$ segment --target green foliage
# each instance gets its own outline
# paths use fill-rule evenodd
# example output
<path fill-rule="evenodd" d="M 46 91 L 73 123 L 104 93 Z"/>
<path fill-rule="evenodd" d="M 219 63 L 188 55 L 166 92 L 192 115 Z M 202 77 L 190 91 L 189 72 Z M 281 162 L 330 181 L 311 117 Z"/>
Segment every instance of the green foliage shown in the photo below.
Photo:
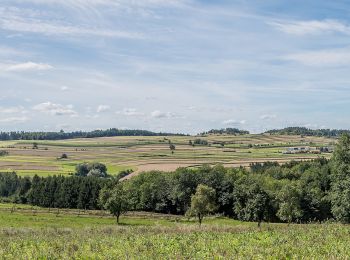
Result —
<path fill-rule="evenodd" d="M 301 197 L 301 192 L 300 188 L 294 183 L 290 182 L 283 186 L 283 187 L 278 194 L 277 200 L 278 198 L 279 202 L 279 208 L 277 214 L 278 217 L 283 221 L 290 223 L 293 221 L 298 221 L 303 215 L 303 213 L 300 205 Z"/>
<path fill-rule="evenodd" d="M 99 209 L 98 198 L 100 190 L 106 185 L 107 185 L 109 180 L 92 177 L 74 177 L 52 176 L 41 178 L 37 176 L 34 176 L 31 181 L 28 177 L 23 178 L 21 177 L 15 177 L 19 180 L 16 182 L 11 182 L 17 184 L 7 196 L 14 196 L 14 202 L 19 202 L 23 203 L 27 202 L 33 205 L 44 207 L 68 208 L 91 209 Z M 2 182 L 1 177 L 6 175 L 0 173 L 0 188 Z M 18 175 L 14 174 L 13 178 Z"/>
<path fill-rule="evenodd" d="M 254 179 L 248 175 L 240 180 L 235 186 L 233 194 L 234 204 L 233 208 L 236 215 L 239 220 L 248 221 L 254 221 L 258 222 L 258 226 L 263 220 L 267 220 L 269 216 L 270 198 L 266 191 L 264 190 L 259 182 L 256 178 Z"/>
<path fill-rule="evenodd" d="M 198 138 L 194 140 L 193 144 L 196 145 L 204 145 L 204 146 L 208 145 L 208 141 L 203 139 Z"/>
<path fill-rule="evenodd" d="M 96 130 L 88 132 L 79 131 L 67 133 L 63 131 L 55 132 L 0 132 L 0 140 L 60 140 L 78 138 L 88 138 L 101 137 L 124 136 L 184 136 L 184 134 L 162 133 L 157 133 L 145 130 L 125 130 L 113 128 L 105 130 Z"/>
<path fill-rule="evenodd" d="M 249 131 L 237 129 L 238 128 L 225 128 L 227 129 L 223 129 L 217 130 L 218 129 L 213 129 L 207 132 L 201 133 L 204 134 L 219 134 L 236 135 L 244 135 L 249 134 Z"/>
<path fill-rule="evenodd" d="M 317 129 L 315 130 L 304 127 L 286 127 L 288 128 L 280 129 L 276 129 L 267 131 L 265 132 L 274 135 L 296 135 L 309 136 L 330 137 L 337 137 L 342 135 L 343 134 L 349 134 L 350 132 L 349 130 L 328 129 Z"/>
<path fill-rule="evenodd" d="M 336 147 L 332 160 L 333 173 L 332 178 L 331 198 L 332 204 L 332 212 L 336 219 L 343 222 L 350 223 L 350 135 L 344 134 L 340 139 L 338 144 Z"/>
<path fill-rule="evenodd" d="M 173 151 L 177 148 L 176 147 L 174 144 L 170 143 L 169 145 L 169 149 L 172 151 Z"/>
<path fill-rule="evenodd" d="M 203 217 L 207 215 L 216 211 L 217 210 L 216 199 L 216 193 L 214 189 L 205 185 L 200 184 L 197 188 L 195 193 L 191 198 L 191 206 L 187 213 L 187 215 L 192 216 L 196 216 L 198 219 L 200 225 L 201 225 Z"/>
<path fill-rule="evenodd" d="M 122 183 L 118 183 L 112 190 L 105 188 L 101 190 L 99 200 L 104 209 L 109 210 L 111 214 L 115 216 L 117 218 L 117 222 L 119 225 L 119 219 L 121 214 L 126 213 L 129 209 L 130 207 L 126 189 L 124 188 L 124 184 Z"/>
<path fill-rule="evenodd" d="M 7 156 L 9 154 L 8 151 L 4 150 L 0 150 L 0 157 Z"/>
<path fill-rule="evenodd" d="M 76 171 L 75 175 L 78 176 L 84 177 L 88 176 L 105 178 L 108 177 L 106 165 L 101 163 L 81 163 L 83 164 L 78 164 L 76 167 Z"/>
<path fill-rule="evenodd" d="M 116 177 L 118 179 L 124 178 L 125 177 L 131 174 L 132 172 L 133 174 L 133 170 L 131 169 L 128 169 L 120 171 Z"/>

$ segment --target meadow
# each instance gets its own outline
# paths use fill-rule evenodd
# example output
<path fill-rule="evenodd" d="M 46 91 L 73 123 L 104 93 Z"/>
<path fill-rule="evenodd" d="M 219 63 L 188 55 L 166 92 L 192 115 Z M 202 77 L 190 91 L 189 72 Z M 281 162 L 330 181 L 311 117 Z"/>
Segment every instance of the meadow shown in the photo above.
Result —
<path fill-rule="evenodd" d="M 247 166 L 253 162 L 275 161 L 284 162 L 291 160 L 306 160 L 320 156 L 315 154 L 282 154 L 282 151 L 291 146 L 309 146 L 313 147 L 333 145 L 336 139 L 318 137 L 286 136 L 262 134 L 236 135 L 181 136 L 161 137 L 154 136 L 148 137 L 131 136 L 125 137 L 86 138 L 54 141 L 35 141 L 38 145 L 38 149 L 33 149 L 33 141 L 0 141 L 0 150 L 7 150 L 10 155 L 0 157 L 0 171 L 13 171 L 22 176 L 32 176 L 36 174 L 40 176 L 59 174 L 68 175 L 73 173 L 77 164 L 84 162 L 100 162 L 107 165 L 109 174 L 115 175 L 124 170 L 131 169 L 137 174 L 141 172 L 153 170 L 172 171 L 179 167 L 196 167 L 205 163 L 213 165 L 220 163 L 226 166 Z M 198 138 L 207 141 L 209 145 L 189 145 L 189 141 L 193 141 Z M 169 148 L 169 142 L 173 143 L 176 148 L 173 154 Z M 59 159 L 63 153 L 68 155 L 68 159 Z M 329 153 L 322 156 L 329 157 Z"/>
<path fill-rule="evenodd" d="M 121 225 L 116 225 L 115 220 L 105 212 L 99 211 L 86 211 L 46 209 L 24 205 L 0 204 L 0 259 L 156 259 L 292 259 L 347 259 L 350 253 L 348 245 L 350 241 L 350 227 L 347 225 L 327 223 L 323 224 L 272 224 L 264 223 L 260 230 L 255 223 L 243 222 L 216 216 L 205 218 L 203 224 L 200 228 L 194 220 L 179 216 L 134 212 L 121 217 Z"/>

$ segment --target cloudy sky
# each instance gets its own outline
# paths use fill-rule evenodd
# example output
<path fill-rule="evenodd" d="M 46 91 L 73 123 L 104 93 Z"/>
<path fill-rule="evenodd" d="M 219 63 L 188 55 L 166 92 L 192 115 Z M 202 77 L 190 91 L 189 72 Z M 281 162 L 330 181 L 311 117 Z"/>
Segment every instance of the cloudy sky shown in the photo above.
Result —
<path fill-rule="evenodd" d="M 327 0 L 218 0 L 214 1 L 204 0 L 1 0 L 0 7 L 0 130 L 79 130 L 102 129 L 110 127 L 193 133 L 213 128 L 236 127 L 256 132 L 268 129 L 296 125 L 314 128 L 350 128 L 350 20 L 349 16 L 350 4 L 348 0 L 331 1 Z"/>

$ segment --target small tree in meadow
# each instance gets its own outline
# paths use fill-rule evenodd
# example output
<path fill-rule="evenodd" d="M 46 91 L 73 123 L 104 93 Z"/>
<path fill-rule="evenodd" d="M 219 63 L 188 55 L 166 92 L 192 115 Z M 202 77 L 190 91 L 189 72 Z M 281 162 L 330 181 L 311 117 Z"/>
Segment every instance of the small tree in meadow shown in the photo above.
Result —
<path fill-rule="evenodd" d="M 169 146 L 170 149 L 173 154 L 175 149 L 176 149 L 175 145 L 171 143 Z"/>
<path fill-rule="evenodd" d="M 111 214 L 113 214 L 117 219 L 117 224 L 119 224 L 119 220 L 120 216 L 121 215 L 125 213 L 129 210 L 129 202 L 127 197 L 127 193 L 123 184 L 124 183 L 119 183 L 111 190 L 107 188 L 102 190 L 101 190 L 99 198 L 100 202 L 100 203 L 104 209 L 109 210 Z"/>
<path fill-rule="evenodd" d="M 191 206 L 189 210 L 185 213 L 189 216 L 194 216 L 198 218 L 199 225 L 201 225 L 204 216 L 205 216 L 216 211 L 217 210 L 216 199 L 216 193 L 214 189 L 205 185 L 200 184 L 197 188 L 195 193 L 191 198 Z"/>

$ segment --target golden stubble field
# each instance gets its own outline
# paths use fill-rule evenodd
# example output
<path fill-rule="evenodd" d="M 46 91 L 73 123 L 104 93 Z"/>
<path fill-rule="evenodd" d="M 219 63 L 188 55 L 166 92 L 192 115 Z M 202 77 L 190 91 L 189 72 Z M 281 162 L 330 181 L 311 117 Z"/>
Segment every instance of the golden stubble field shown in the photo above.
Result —
<path fill-rule="evenodd" d="M 83 162 L 101 162 L 107 164 L 109 174 L 116 174 L 123 170 L 133 169 L 135 174 L 145 171 L 157 170 L 166 171 L 172 171 L 179 167 L 194 167 L 204 164 L 222 164 L 235 167 L 246 166 L 253 162 L 275 161 L 282 162 L 293 160 L 306 160 L 321 156 L 329 157 L 331 154 L 281 154 L 287 147 L 302 146 L 316 147 L 334 145 L 335 139 L 316 137 L 286 136 L 272 136 L 263 134 L 237 136 L 226 135 L 188 136 L 148 137 L 142 136 L 89 138 L 54 141 L 35 141 L 38 145 L 38 149 L 33 149 L 33 141 L 0 141 L 0 150 L 5 150 L 9 152 L 8 156 L 0 157 L 0 171 L 15 171 L 21 176 L 37 174 L 43 176 L 58 174 L 72 174 L 76 165 Z M 189 142 L 199 138 L 207 141 L 209 145 L 190 145 Z M 170 142 L 174 144 L 176 148 L 173 154 L 168 146 Z M 58 159 L 64 153 L 68 155 L 68 159 Z"/>

